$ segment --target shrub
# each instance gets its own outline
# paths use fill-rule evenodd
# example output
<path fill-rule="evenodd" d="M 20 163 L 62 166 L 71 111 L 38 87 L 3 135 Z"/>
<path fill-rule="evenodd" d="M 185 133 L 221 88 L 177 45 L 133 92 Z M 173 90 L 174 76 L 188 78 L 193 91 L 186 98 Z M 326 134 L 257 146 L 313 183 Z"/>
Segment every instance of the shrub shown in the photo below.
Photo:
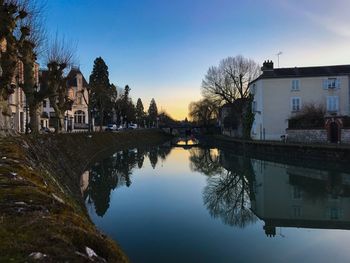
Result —
<path fill-rule="evenodd" d="M 324 118 L 326 112 L 324 107 L 322 105 L 308 104 L 303 107 L 301 111 L 296 114 L 296 115 L 291 117 L 288 121 L 288 128 L 291 129 L 305 129 L 324 128 L 325 123 Z"/>

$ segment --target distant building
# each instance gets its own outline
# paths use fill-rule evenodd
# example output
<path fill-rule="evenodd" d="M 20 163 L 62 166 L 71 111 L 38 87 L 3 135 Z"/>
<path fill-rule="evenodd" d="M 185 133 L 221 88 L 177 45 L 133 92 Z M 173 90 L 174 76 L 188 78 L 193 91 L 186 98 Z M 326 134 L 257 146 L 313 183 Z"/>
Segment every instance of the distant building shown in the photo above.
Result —
<path fill-rule="evenodd" d="M 73 101 L 72 108 L 65 112 L 65 131 L 84 130 L 88 130 L 88 93 L 87 89 L 89 85 L 81 72 L 78 68 L 72 68 L 68 74 L 66 78 L 67 92 L 67 96 Z M 56 128 L 58 122 L 53 108 L 51 107 L 49 99 L 45 99 L 43 102 L 41 123 L 42 127 L 46 127 L 52 129 Z M 43 70 L 41 73 L 41 81 L 47 81 L 47 71 Z"/>
<path fill-rule="evenodd" d="M 227 103 L 220 108 L 219 115 L 219 126 L 220 124 L 222 134 L 233 137 L 237 137 L 239 138 L 243 137 L 243 120 L 244 116 L 247 111 L 250 101 L 250 99 L 246 98 L 238 99 L 232 103 Z"/>
<path fill-rule="evenodd" d="M 350 116 L 350 83 L 349 79 L 350 73 L 350 65 L 329 66 L 293 68 L 274 68 L 273 61 L 264 61 L 262 69 L 263 73 L 256 79 L 249 84 L 250 91 L 254 96 L 252 107 L 255 114 L 255 119 L 251 132 L 251 137 L 256 140 L 279 140 L 287 133 L 288 123 L 288 119 L 297 114 L 303 109 L 303 105 L 309 104 L 322 105 L 326 109 L 325 122 L 325 126 L 320 131 L 320 141 L 329 141 L 340 142 L 342 137 L 348 137 L 347 131 L 343 130 L 343 116 Z M 314 141 L 318 141 L 317 137 Z"/>

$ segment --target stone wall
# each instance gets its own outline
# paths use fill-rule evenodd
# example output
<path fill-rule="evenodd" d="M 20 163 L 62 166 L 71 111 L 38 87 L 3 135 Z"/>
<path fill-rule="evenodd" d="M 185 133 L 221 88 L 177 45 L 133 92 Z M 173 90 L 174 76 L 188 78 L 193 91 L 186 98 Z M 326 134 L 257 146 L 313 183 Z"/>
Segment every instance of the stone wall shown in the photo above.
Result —
<path fill-rule="evenodd" d="M 292 142 L 313 143 L 328 143 L 328 134 L 326 129 L 298 129 L 292 130 L 294 129 L 288 129 L 287 131 L 288 137 L 288 141 Z M 347 129 L 341 129 L 341 138 L 340 136 L 341 143 L 350 144 L 350 128 L 345 128 Z"/>
<path fill-rule="evenodd" d="M 350 128 L 345 128 L 347 129 L 341 129 L 341 142 L 344 143 L 350 144 Z"/>
<path fill-rule="evenodd" d="M 328 138 L 327 135 L 327 130 L 323 129 L 288 129 L 287 132 L 287 140 L 291 142 L 315 143 L 327 143 Z"/>

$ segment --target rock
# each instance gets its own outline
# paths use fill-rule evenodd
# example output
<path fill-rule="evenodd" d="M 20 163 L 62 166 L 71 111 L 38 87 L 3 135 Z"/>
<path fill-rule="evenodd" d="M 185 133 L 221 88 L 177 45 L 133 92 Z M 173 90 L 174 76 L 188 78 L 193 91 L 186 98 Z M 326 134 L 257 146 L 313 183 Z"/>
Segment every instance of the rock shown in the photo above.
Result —
<path fill-rule="evenodd" d="M 47 255 L 40 252 L 33 252 L 28 256 L 36 260 L 39 260 L 47 257 Z"/>
<path fill-rule="evenodd" d="M 17 173 L 13 172 L 10 172 L 11 175 L 15 177 L 16 175 L 17 177 Z"/>
<path fill-rule="evenodd" d="M 2 160 L 6 160 L 8 158 L 6 157 L 2 157 Z"/>
<path fill-rule="evenodd" d="M 96 257 L 98 257 L 96 253 L 91 248 L 87 247 L 85 247 L 86 253 L 87 254 L 89 258 Z"/>
<path fill-rule="evenodd" d="M 53 193 L 52 192 L 52 197 L 57 201 L 63 204 L 65 204 L 64 200 L 59 197 Z"/>
<path fill-rule="evenodd" d="M 24 202 L 15 202 L 16 205 L 26 205 L 26 203 Z"/>

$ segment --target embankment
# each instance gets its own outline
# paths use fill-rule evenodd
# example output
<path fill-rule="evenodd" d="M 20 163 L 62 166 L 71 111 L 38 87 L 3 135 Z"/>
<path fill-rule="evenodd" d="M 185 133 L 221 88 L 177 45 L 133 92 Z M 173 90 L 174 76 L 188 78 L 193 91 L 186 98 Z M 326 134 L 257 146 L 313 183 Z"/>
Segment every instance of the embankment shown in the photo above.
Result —
<path fill-rule="evenodd" d="M 163 133 L 156 131 L 132 131 L 120 133 L 73 134 L 51 135 L 36 137 L 13 137 L 0 139 L 0 262 L 64 262 L 88 262 L 93 250 L 99 257 L 92 256 L 96 262 L 128 262 L 127 258 L 116 243 L 98 231 L 89 218 L 80 193 L 80 176 L 91 160 L 104 151 L 122 149 L 143 145 L 150 145 L 160 143 L 168 139 Z"/>
<path fill-rule="evenodd" d="M 243 153 L 252 157 L 256 157 L 262 159 L 270 159 L 277 162 L 280 158 L 281 161 L 289 161 L 307 162 L 311 161 L 315 162 L 319 162 L 319 164 L 330 162 L 341 164 L 348 164 L 350 159 L 350 145 L 326 144 L 311 144 L 289 143 L 269 141 L 259 141 L 241 140 L 222 135 L 218 135 L 207 138 L 210 145 L 217 147 L 228 147 L 235 150 L 238 153 Z"/>

